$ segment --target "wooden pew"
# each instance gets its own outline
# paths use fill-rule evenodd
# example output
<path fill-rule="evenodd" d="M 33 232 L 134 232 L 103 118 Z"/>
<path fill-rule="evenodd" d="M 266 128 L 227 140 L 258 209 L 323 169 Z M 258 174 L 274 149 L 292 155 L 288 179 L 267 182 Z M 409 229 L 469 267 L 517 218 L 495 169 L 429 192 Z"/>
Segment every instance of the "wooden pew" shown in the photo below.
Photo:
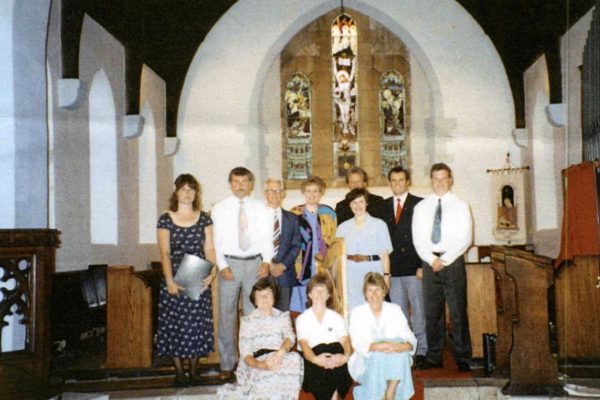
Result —
<path fill-rule="evenodd" d="M 556 275 L 556 297 L 557 325 L 559 344 L 559 358 L 563 360 L 580 361 L 600 359 L 600 256 L 575 256 L 573 264 L 561 268 Z"/>
<path fill-rule="evenodd" d="M 154 347 L 153 338 L 157 328 L 157 319 L 159 284 L 162 277 L 162 271 L 159 263 L 151 270 L 137 271 L 131 266 L 110 266 L 107 270 L 107 315 L 106 332 L 107 350 L 105 368 L 152 368 Z M 211 285 L 214 321 L 215 351 L 205 358 L 201 359 L 202 363 L 219 363 L 218 344 L 218 278 Z"/>
<path fill-rule="evenodd" d="M 107 271 L 107 323 L 106 334 L 107 346 L 105 368 L 150 368 L 152 364 L 154 326 L 153 321 L 153 303 L 157 294 L 152 294 L 152 279 L 160 281 L 160 274 L 153 271 L 136 272 L 132 266 L 110 266 Z"/>
<path fill-rule="evenodd" d="M 483 358 L 483 334 L 488 333 L 493 334 L 497 334 L 497 322 L 496 307 L 497 301 L 495 275 L 490 263 L 466 263 L 467 281 L 467 309 L 472 347 L 472 358 Z"/>

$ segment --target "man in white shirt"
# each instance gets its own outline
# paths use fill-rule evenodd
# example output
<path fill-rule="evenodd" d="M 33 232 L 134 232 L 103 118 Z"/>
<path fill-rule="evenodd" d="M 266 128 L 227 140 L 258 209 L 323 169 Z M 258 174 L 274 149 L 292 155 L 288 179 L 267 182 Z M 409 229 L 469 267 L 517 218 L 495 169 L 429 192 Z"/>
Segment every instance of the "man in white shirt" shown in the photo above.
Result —
<path fill-rule="evenodd" d="M 426 329 L 428 348 L 426 363 L 423 368 L 443 367 L 442 356 L 445 340 L 445 302 L 449 305 L 454 346 L 454 357 L 460 372 L 470 371 L 471 345 L 467 312 L 466 273 L 463 255 L 472 242 L 472 218 L 468 204 L 463 201 L 451 192 L 452 182 L 452 171 L 445 163 L 437 163 L 432 166 L 430 174 L 434 193 L 423 200 L 415 207 L 412 221 L 413 241 L 418 254 L 423 261 L 423 287 L 425 303 Z"/>
<path fill-rule="evenodd" d="M 270 262 L 273 257 L 273 230 L 272 219 L 266 207 L 262 202 L 249 197 L 253 187 L 254 179 L 252 172 L 243 167 L 236 167 L 229 173 L 229 184 L 233 195 L 221 201 L 214 206 L 211 215 L 214 225 L 214 238 L 219 278 L 219 348 L 221 369 L 223 378 L 230 378 L 237 362 L 237 352 L 235 342 L 237 330 L 237 306 L 240 293 L 242 297 L 244 315 L 248 315 L 254 308 L 249 299 L 252 287 L 259 278 L 268 277 Z"/>

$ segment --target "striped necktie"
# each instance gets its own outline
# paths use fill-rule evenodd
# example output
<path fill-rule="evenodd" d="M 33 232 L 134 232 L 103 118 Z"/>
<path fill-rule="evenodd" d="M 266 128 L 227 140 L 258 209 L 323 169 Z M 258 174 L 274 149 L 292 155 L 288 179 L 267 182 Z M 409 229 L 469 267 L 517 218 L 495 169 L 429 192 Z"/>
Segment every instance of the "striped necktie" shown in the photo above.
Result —
<path fill-rule="evenodd" d="M 276 256 L 280 245 L 280 241 L 281 231 L 280 222 L 278 216 L 277 211 L 275 211 L 274 216 L 273 240 L 274 252 L 274 256 Z"/>

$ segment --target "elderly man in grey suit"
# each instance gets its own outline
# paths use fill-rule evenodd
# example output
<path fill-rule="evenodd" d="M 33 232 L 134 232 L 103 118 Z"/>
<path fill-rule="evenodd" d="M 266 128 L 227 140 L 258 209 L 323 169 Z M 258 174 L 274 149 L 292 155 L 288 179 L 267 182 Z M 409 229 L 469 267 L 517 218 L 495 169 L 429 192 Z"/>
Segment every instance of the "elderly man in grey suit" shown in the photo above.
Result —
<path fill-rule="evenodd" d="M 298 216 L 282 208 L 281 205 L 284 195 L 283 182 L 279 180 L 268 179 L 265 184 L 264 194 L 266 199 L 267 208 L 272 213 L 273 227 L 273 235 L 274 255 L 270 267 L 270 272 L 278 287 L 279 294 L 276 308 L 283 311 L 289 311 L 292 288 L 296 285 L 295 261 L 300 250 L 301 239 Z"/>
<path fill-rule="evenodd" d="M 216 204 L 211 212 L 214 225 L 214 238 L 219 278 L 219 349 L 222 378 L 230 379 L 237 362 L 237 349 L 235 341 L 237 330 L 237 308 L 240 292 L 243 300 L 243 311 L 246 316 L 255 308 L 249 300 L 252 286 L 259 278 L 268 277 L 270 264 L 273 255 L 273 231 L 272 218 L 263 202 L 249 197 L 253 187 L 254 179 L 252 172 L 243 167 L 236 167 L 229 173 L 229 182 L 232 195 Z"/>

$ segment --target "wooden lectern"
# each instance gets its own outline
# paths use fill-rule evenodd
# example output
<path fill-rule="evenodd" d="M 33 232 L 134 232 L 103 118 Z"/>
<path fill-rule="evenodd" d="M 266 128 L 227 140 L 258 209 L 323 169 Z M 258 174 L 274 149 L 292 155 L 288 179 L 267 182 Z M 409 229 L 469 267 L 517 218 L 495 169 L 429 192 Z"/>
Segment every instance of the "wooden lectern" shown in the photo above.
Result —
<path fill-rule="evenodd" d="M 564 395 L 558 380 L 558 367 L 557 360 L 551 351 L 550 321 L 554 319 L 549 310 L 553 309 L 553 297 L 548 294 L 554 290 L 554 273 L 552 260 L 529 252 L 510 248 L 493 246 L 492 251 L 493 268 L 497 271 L 503 305 L 498 320 L 497 367 L 505 370 L 508 364 L 511 378 L 502 393 L 509 395 L 533 395 L 537 394 L 552 395 Z"/>

